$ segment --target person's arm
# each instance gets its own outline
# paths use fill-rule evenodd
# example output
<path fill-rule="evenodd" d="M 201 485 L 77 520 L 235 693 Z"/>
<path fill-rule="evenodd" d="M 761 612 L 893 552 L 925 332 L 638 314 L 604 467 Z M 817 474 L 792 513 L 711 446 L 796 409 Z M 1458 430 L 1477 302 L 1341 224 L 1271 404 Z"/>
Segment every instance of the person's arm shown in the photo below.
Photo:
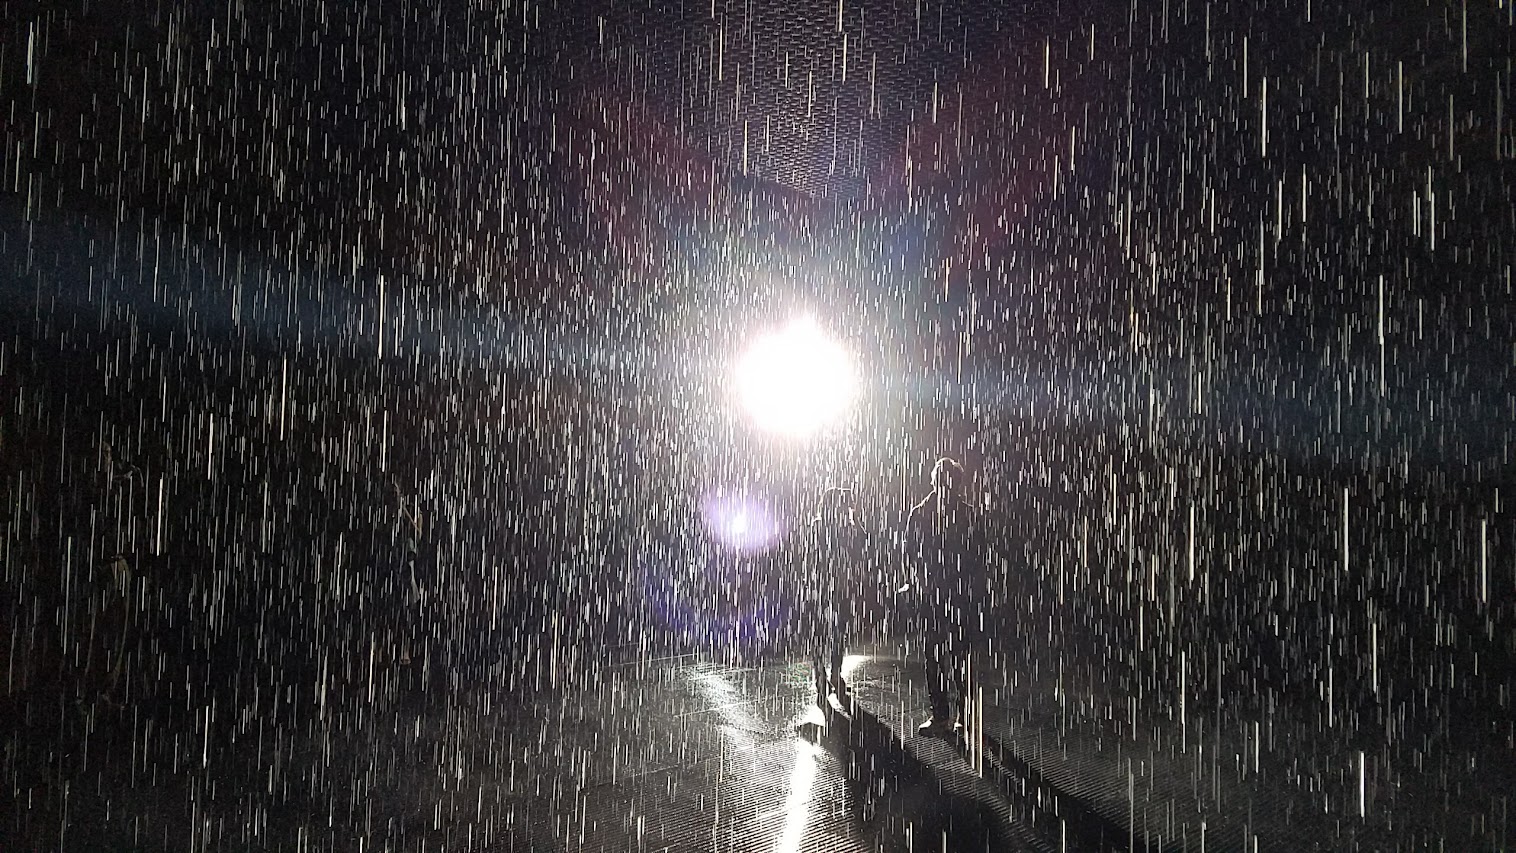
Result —
<path fill-rule="evenodd" d="M 920 557 L 921 537 L 919 532 L 921 521 L 922 505 L 918 504 L 908 514 L 904 525 L 898 536 L 898 549 L 896 561 L 897 575 L 894 586 L 897 593 L 903 593 L 920 588 Z"/>

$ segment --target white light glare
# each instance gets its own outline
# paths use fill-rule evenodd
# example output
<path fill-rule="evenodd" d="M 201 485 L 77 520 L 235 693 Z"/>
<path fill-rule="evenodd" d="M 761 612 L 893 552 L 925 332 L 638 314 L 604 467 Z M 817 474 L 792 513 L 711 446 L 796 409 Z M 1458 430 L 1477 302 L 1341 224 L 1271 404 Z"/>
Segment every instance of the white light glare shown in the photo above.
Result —
<path fill-rule="evenodd" d="M 857 388 L 851 360 L 842 347 L 828 338 L 812 319 L 801 318 L 782 329 L 760 337 L 738 362 L 735 373 L 736 390 L 744 407 L 760 428 L 792 437 L 804 437 L 836 421 L 852 403 Z"/>

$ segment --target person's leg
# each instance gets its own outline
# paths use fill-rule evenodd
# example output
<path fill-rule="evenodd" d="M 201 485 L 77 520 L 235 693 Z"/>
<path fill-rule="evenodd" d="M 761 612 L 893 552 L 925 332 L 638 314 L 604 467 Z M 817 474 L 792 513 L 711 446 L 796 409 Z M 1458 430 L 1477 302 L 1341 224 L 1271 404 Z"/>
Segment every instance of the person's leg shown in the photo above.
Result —
<path fill-rule="evenodd" d="M 984 773 L 984 723 L 980 701 L 987 657 L 982 646 L 976 643 L 967 643 L 958 657 L 959 671 L 958 714 L 954 725 L 955 729 L 962 737 L 968 763 L 977 775 Z"/>
<path fill-rule="evenodd" d="M 839 700 L 846 704 L 848 696 L 847 686 L 842 675 L 842 664 L 844 656 L 844 649 L 843 636 L 840 630 L 833 635 L 829 655 L 828 682 L 830 690 L 837 695 Z"/>
<path fill-rule="evenodd" d="M 954 720 L 961 725 L 966 718 L 966 713 L 970 703 L 970 673 L 969 656 L 961 650 L 956 650 L 951 659 L 950 672 L 955 702 Z"/>
<path fill-rule="evenodd" d="M 960 724 L 967 718 L 967 713 L 973 706 L 973 693 L 980 677 L 979 667 L 981 663 L 979 652 L 981 637 L 975 626 L 961 621 L 954 629 L 954 653 L 952 659 L 952 672 L 953 684 L 956 695 L 957 720 Z"/>
<path fill-rule="evenodd" d="M 842 671 L 850 625 L 850 611 L 845 607 L 839 607 L 832 628 L 829 652 L 829 682 L 832 689 L 845 704 L 847 700 L 847 688 Z"/>
<path fill-rule="evenodd" d="M 812 659 L 814 688 L 815 696 L 815 703 L 824 709 L 827 705 L 826 697 L 827 693 L 827 678 L 824 653 L 819 647 L 813 652 Z"/>
<path fill-rule="evenodd" d="M 816 705 L 824 710 L 829 708 L 827 698 L 830 675 L 828 667 L 831 639 L 830 619 L 825 602 L 820 602 L 817 607 L 811 633 L 811 649 Z"/>
<path fill-rule="evenodd" d="M 815 735 L 819 727 L 825 727 L 830 718 L 829 707 L 825 693 L 825 676 L 823 652 L 820 642 L 812 635 L 807 649 L 812 669 L 813 705 L 811 709 L 803 714 L 796 730 L 810 738 Z"/>
<path fill-rule="evenodd" d="M 940 630 L 936 625 L 930 625 L 926 633 L 926 674 L 927 686 L 931 708 L 931 717 L 922 728 L 927 729 L 946 725 L 952 716 L 949 701 L 950 677 L 949 672 L 950 664 L 947 632 Z"/>

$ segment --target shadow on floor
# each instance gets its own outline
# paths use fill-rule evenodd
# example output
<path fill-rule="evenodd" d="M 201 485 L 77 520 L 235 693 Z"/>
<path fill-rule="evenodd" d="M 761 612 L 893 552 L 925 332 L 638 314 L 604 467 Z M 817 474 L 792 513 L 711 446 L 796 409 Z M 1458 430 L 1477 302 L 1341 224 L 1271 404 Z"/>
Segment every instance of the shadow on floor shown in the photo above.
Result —
<path fill-rule="evenodd" d="M 1013 804 L 1017 816 L 1028 823 L 1042 836 L 1057 841 L 1060 848 L 1105 853 L 1159 853 L 1165 849 L 1151 843 L 1140 834 L 1134 834 L 1126 826 L 1100 813 L 1078 797 L 1053 782 L 1027 762 L 1019 757 L 999 738 L 984 733 L 985 778 L 996 782 Z M 967 755 L 966 745 L 960 740 L 956 745 L 962 755 Z"/>
<path fill-rule="evenodd" d="M 1008 806 L 980 780 L 950 766 L 955 762 L 946 745 L 922 740 L 925 747 L 942 751 L 945 767 L 935 767 L 913 754 L 899 736 L 864 706 L 854 702 L 851 716 L 834 712 L 827 727 L 809 727 L 806 736 L 834 755 L 845 777 L 844 798 L 864 834 L 881 850 L 999 851 L 1040 848 L 1015 831 Z"/>

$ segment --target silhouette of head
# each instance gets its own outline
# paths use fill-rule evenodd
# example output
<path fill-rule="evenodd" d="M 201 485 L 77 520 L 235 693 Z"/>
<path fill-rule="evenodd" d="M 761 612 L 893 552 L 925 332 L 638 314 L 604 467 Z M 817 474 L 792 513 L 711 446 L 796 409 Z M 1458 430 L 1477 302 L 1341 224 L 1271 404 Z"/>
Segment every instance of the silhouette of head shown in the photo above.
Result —
<path fill-rule="evenodd" d="M 956 495 L 960 493 L 963 485 L 964 475 L 962 467 L 953 459 L 946 457 L 942 457 L 937 460 L 933 467 L 931 474 L 931 481 L 933 489 L 951 495 Z"/>

